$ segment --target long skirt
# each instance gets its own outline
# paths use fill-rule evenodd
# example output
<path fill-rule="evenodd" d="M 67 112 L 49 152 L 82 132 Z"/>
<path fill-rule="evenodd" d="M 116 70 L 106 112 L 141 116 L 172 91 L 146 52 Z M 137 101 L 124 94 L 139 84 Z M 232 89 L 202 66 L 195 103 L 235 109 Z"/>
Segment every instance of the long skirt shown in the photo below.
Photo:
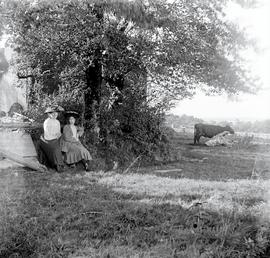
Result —
<path fill-rule="evenodd" d="M 87 161 L 92 160 L 92 158 L 89 152 L 80 142 L 74 143 L 64 141 L 64 143 L 65 149 L 64 147 L 65 155 L 65 163 L 70 164 L 78 163 L 79 162 L 83 160 Z"/>
<path fill-rule="evenodd" d="M 41 148 L 45 154 L 50 167 L 54 168 L 59 166 L 63 166 L 64 164 L 64 162 L 61 150 L 60 144 L 60 140 L 58 139 L 51 140 L 46 142 L 41 139 L 40 142 L 40 146 Z"/>

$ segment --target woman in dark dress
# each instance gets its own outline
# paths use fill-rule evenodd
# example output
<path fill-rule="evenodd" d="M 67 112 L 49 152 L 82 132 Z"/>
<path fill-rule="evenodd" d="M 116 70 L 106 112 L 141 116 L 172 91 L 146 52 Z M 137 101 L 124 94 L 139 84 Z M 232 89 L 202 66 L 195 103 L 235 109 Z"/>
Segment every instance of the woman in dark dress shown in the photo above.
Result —
<path fill-rule="evenodd" d="M 88 150 L 84 147 L 82 143 L 80 142 L 79 137 L 83 135 L 84 131 L 82 127 L 79 127 L 75 125 L 76 119 L 79 115 L 78 113 L 73 111 L 66 112 L 66 114 L 68 124 L 64 126 L 63 132 L 62 143 L 62 150 L 65 154 L 65 163 L 69 165 L 75 166 L 75 164 L 81 161 L 84 165 L 86 171 L 89 171 L 89 161 L 93 159 L 92 158 Z"/>
<path fill-rule="evenodd" d="M 45 154 L 50 167 L 54 168 L 59 172 L 63 172 L 64 168 L 64 162 L 60 144 L 61 132 L 61 128 L 59 120 L 57 120 L 57 117 L 60 110 L 57 108 L 48 107 L 45 112 L 48 116 L 48 117 L 44 122 L 43 127 L 44 131 L 44 135 L 41 137 L 40 146 L 43 151 Z"/>

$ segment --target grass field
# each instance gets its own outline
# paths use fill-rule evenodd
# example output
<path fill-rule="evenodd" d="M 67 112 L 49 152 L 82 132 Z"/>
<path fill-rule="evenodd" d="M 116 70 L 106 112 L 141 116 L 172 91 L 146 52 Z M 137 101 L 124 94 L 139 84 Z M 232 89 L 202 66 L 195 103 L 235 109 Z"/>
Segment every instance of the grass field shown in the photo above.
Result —
<path fill-rule="evenodd" d="M 177 162 L 141 168 L 137 162 L 125 175 L 122 171 L 108 172 L 97 171 L 88 173 L 80 171 L 71 171 L 61 174 L 51 172 L 42 174 L 19 168 L 7 169 L 0 171 L 0 257 L 135 257 L 188 257 L 192 258 L 201 257 L 270 257 L 270 194 L 269 190 L 270 176 L 270 146 L 267 140 L 256 139 L 256 144 L 238 145 L 231 148 L 219 147 L 193 146 L 191 135 L 181 135 L 176 136 L 173 143 L 177 146 L 181 159 Z"/>

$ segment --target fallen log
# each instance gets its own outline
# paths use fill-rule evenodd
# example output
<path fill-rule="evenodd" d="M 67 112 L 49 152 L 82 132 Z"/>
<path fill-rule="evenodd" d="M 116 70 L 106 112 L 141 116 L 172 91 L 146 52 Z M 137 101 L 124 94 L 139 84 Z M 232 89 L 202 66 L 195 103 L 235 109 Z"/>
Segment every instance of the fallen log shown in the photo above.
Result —
<path fill-rule="evenodd" d="M 3 157 L 8 159 L 12 161 L 14 161 L 24 166 L 36 171 L 42 172 L 46 172 L 47 170 L 47 168 L 43 165 L 37 162 L 35 162 L 32 160 L 25 158 L 22 157 L 12 152 L 5 150 L 4 150 L 0 148 L 0 157 Z"/>

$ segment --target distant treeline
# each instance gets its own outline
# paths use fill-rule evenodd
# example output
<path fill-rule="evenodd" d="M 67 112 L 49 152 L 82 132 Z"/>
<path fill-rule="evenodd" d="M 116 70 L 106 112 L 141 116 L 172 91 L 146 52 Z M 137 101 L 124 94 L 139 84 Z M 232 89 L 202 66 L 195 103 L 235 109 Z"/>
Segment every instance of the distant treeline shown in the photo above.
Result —
<path fill-rule="evenodd" d="M 265 133 L 270 133 L 270 119 L 268 120 L 250 122 L 252 121 L 243 121 L 239 120 L 233 121 L 223 121 L 221 122 L 211 121 L 211 124 L 228 125 L 230 125 L 235 131 L 244 132 Z M 201 123 L 205 122 L 203 119 L 197 118 L 193 116 L 184 115 L 180 116 L 171 114 L 167 114 L 166 117 L 165 124 L 170 127 L 177 129 L 180 129 L 184 127 L 190 127 L 194 126 L 195 123 Z"/>
<path fill-rule="evenodd" d="M 193 116 L 184 115 L 180 116 L 171 114 L 167 114 L 166 117 L 165 122 L 167 126 L 174 128 L 179 128 L 179 129 L 183 127 L 193 127 L 195 123 L 201 123 L 205 121 L 203 119 L 197 118 Z"/>
<path fill-rule="evenodd" d="M 239 121 L 237 121 L 233 123 L 233 128 L 234 126 L 235 131 L 252 132 L 261 133 L 270 133 L 270 120 L 256 121 L 252 122 L 248 121 L 247 122 L 238 120 Z"/>

